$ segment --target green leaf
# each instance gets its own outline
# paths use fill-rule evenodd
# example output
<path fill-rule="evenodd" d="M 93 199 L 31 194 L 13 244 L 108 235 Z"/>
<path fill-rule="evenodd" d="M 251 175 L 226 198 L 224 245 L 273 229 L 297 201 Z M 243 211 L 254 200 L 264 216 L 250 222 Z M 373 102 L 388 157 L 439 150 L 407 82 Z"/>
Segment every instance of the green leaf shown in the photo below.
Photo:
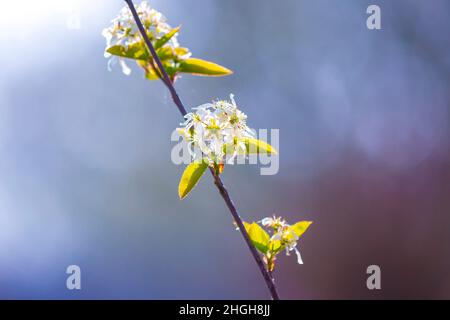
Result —
<path fill-rule="evenodd" d="M 159 78 L 159 77 L 151 67 L 149 70 L 148 68 L 148 72 L 145 72 L 145 78 L 149 80 L 158 80 Z"/>
<path fill-rule="evenodd" d="M 178 56 L 183 56 L 189 53 L 189 49 L 184 47 L 176 47 L 175 49 L 174 47 L 175 54 Z"/>
<path fill-rule="evenodd" d="M 182 175 L 179 185 L 178 191 L 180 199 L 182 199 L 187 196 L 187 195 L 196 185 L 207 168 L 209 164 L 203 158 L 202 160 L 193 162 L 188 165 Z"/>
<path fill-rule="evenodd" d="M 116 45 L 112 46 L 106 50 L 110 54 L 122 57 L 127 58 L 138 60 L 147 60 L 149 59 L 149 55 L 148 51 L 143 42 L 137 42 L 127 47 L 120 45 Z"/>
<path fill-rule="evenodd" d="M 145 78 L 149 80 L 158 80 L 159 78 L 159 76 L 158 76 L 149 62 L 141 60 L 136 60 L 137 64 L 144 69 Z"/>
<path fill-rule="evenodd" d="M 268 247 L 271 252 L 275 254 L 277 254 L 277 253 L 285 248 L 285 245 L 282 245 L 282 242 L 279 240 L 273 240 L 269 243 Z"/>
<path fill-rule="evenodd" d="M 163 60 L 169 59 L 174 57 L 174 52 L 172 48 L 168 46 L 161 48 L 157 50 L 157 54 L 160 59 L 160 60 L 164 61 Z"/>
<path fill-rule="evenodd" d="M 277 155 L 278 153 L 276 149 L 274 148 L 269 144 L 261 140 L 260 140 L 253 138 L 245 138 L 244 141 L 246 146 L 246 150 L 248 154 L 256 154 L 263 153 Z"/>
<path fill-rule="evenodd" d="M 162 63 L 164 68 L 171 79 L 175 77 L 177 73 L 177 66 L 173 64 L 171 60 L 163 60 Z"/>
<path fill-rule="evenodd" d="M 276 149 L 269 144 L 261 140 L 260 140 L 253 138 L 245 138 L 243 140 L 245 144 L 246 149 L 245 154 L 255 154 L 264 153 L 272 155 L 277 155 L 278 153 Z M 226 145 L 225 144 L 223 150 L 225 154 L 230 154 L 234 151 L 234 147 L 231 143 Z M 239 149 L 238 154 L 242 155 L 244 153 L 242 149 Z"/>
<path fill-rule="evenodd" d="M 312 221 L 301 221 L 291 226 L 291 228 L 295 233 L 299 238 L 309 227 L 312 223 Z"/>
<path fill-rule="evenodd" d="M 166 34 L 160 38 L 155 41 L 154 46 L 155 50 L 159 50 L 158 49 L 163 47 L 180 29 L 180 26 L 176 27 L 171 30 Z"/>
<path fill-rule="evenodd" d="M 188 73 L 196 75 L 211 76 L 223 76 L 228 75 L 233 73 L 232 71 L 224 67 L 214 63 L 200 59 L 194 58 L 187 58 L 189 59 L 182 60 L 178 69 L 179 72 Z"/>
<path fill-rule="evenodd" d="M 255 222 L 251 224 L 244 222 L 244 225 L 248 234 L 250 239 L 255 247 L 261 252 L 264 254 L 268 251 L 268 247 L 270 239 L 268 233 L 264 230 Z"/>

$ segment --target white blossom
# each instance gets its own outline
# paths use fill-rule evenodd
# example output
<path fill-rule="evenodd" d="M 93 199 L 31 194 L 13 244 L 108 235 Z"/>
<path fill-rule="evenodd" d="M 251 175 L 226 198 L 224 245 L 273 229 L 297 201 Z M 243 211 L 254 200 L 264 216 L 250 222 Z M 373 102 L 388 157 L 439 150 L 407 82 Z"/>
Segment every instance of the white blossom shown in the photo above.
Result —
<path fill-rule="evenodd" d="M 280 217 L 276 217 L 274 214 L 273 217 L 267 217 L 263 219 L 260 221 L 263 226 L 273 228 L 277 230 L 277 229 L 288 226 L 288 225 L 285 220 Z"/>
<path fill-rule="evenodd" d="M 239 153 L 244 154 L 246 150 L 244 139 L 248 137 L 254 137 L 253 131 L 247 126 L 246 121 L 247 117 L 243 112 L 239 110 L 231 93 L 229 101 L 222 100 L 206 104 L 193 108 L 194 112 L 188 113 L 185 117 L 186 121 L 180 124 L 184 126 L 183 130 L 185 139 L 192 145 L 200 150 L 202 154 L 208 158 L 212 163 L 221 164 L 225 162 L 227 156 L 226 151 L 231 152 L 227 162 L 231 162 Z"/>
<path fill-rule="evenodd" d="M 102 30 L 102 35 L 106 38 L 105 57 L 110 59 L 108 62 L 108 69 L 111 70 L 111 66 L 117 63 L 117 60 L 119 60 L 123 72 L 127 75 L 131 74 L 131 70 L 126 64 L 123 58 L 113 56 L 109 53 L 106 50 L 112 46 L 117 45 L 121 45 L 127 47 L 141 41 L 141 37 L 136 23 L 128 6 L 124 6 L 117 17 L 111 20 L 112 25 Z M 143 25 L 151 41 L 158 39 L 169 32 L 172 28 L 167 24 L 165 16 L 156 10 L 150 7 L 146 1 L 142 1 L 139 5 L 136 6 L 136 10 Z M 173 48 L 179 47 L 176 33 L 169 41 L 167 45 L 171 46 Z"/>
<path fill-rule="evenodd" d="M 274 232 L 270 240 L 272 241 L 279 240 L 281 244 L 285 246 L 286 255 L 289 256 L 291 251 L 295 252 L 297 256 L 297 260 L 298 264 L 303 264 L 302 258 L 300 252 L 297 247 L 297 243 L 299 239 L 299 237 L 285 220 L 280 217 L 273 216 L 265 218 L 260 221 L 263 226 L 273 228 Z"/>

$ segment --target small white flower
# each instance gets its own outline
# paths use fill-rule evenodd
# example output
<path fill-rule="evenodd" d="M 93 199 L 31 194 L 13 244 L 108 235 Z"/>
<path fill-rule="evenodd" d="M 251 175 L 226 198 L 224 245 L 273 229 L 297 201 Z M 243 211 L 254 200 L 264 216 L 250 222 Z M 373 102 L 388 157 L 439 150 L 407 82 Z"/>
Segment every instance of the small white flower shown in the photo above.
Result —
<path fill-rule="evenodd" d="M 271 227 L 273 223 L 274 219 L 270 217 L 266 217 L 261 220 L 261 224 L 265 227 Z"/>
<path fill-rule="evenodd" d="M 238 154 L 238 150 L 245 154 L 245 144 L 242 140 L 247 137 L 254 137 L 253 133 L 246 124 L 246 115 L 238 109 L 234 100 L 233 95 L 230 95 L 231 102 L 223 100 L 205 104 L 193 108 L 194 112 L 188 113 L 185 117 L 186 121 L 181 124 L 184 128 L 185 132 L 192 132 L 192 138 L 187 142 L 192 142 L 194 146 L 199 148 L 202 153 L 212 162 L 219 164 L 225 162 L 226 155 L 225 148 L 231 148 L 232 153 L 231 160 Z"/>
<path fill-rule="evenodd" d="M 281 242 L 281 244 L 285 246 L 286 255 L 289 256 L 291 251 L 295 251 L 297 256 L 297 260 L 298 264 L 303 264 L 303 261 L 300 252 L 297 248 L 297 243 L 299 239 L 298 235 L 294 231 L 291 227 L 285 220 L 280 217 L 272 216 L 274 217 L 266 217 L 259 222 L 265 227 L 273 228 L 274 232 L 270 240 L 273 241 L 277 240 Z"/>
<path fill-rule="evenodd" d="M 285 220 L 280 217 L 276 217 L 274 214 L 273 217 L 267 217 L 263 219 L 260 221 L 263 226 L 266 227 L 270 227 L 276 229 L 282 228 L 288 226 L 289 226 L 286 222 Z"/>
<path fill-rule="evenodd" d="M 117 57 L 112 57 L 110 53 L 106 52 L 107 49 L 115 45 L 121 45 L 127 47 L 141 41 L 141 35 L 131 12 L 128 6 L 124 6 L 117 17 L 111 20 L 112 25 L 102 30 L 102 35 L 105 37 L 106 41 L 105 57 L 111 59 L 108 63 L 108 70 L 118 59 L 123 71 L 127 75 L 131 73 L 131 69 L 126 65 L 123 58 Z M 150 7 L 146 1 L 142 1 L 139 5 L 136 6 L 136 10 L 149 36 L 150 40 L 158 39 L 169 32 L 172 28 L 167 24 L 165 16 L 156 10 Z M 174 35 L 167 44 L 173 48 L 180 47 L 176 35 Z M 188 52 L 186 56 L 190 56 Z"/>

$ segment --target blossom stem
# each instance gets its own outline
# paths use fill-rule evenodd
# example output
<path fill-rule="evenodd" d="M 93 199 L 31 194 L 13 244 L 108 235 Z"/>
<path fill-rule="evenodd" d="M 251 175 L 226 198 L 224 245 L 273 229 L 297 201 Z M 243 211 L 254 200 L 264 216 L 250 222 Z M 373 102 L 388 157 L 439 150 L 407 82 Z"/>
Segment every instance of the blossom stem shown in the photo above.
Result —
<path fill-rule="evenodd" d="M 272 276 L 266 268 L 261 258 L 256 249 L 251 242 L 249 236 L 234 204 L 230 196 L 219 175 L 215 173 L 213 168 L 210 167 L 210 171 L 214 178 L 214 182 L 226 204 L 252 254 L 262 274 L 273 300 L 279 300 L 279 296 L 276 289 Z M 143 26 L 132 0 L 124 0 L 128 5 L 135 20 L 139 30 L 158 68 L 162 75 L 162 80 L 170 92 L 173 100 L 180 112 L 183 116 L 187 114 L 186 110 L 174 87 L 172 82 L 156 52 Z"/>

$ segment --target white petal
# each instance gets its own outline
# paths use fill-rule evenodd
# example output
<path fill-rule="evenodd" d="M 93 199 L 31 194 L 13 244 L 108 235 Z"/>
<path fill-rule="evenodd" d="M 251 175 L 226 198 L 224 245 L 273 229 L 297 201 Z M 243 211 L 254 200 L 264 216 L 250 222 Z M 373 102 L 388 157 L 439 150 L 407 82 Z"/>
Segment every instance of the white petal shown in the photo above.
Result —
<path fill-rule="evenodd" d="M 235 150 L 232 155 L 229 159 L 228 162 L 229 164 L 233 164 L 234 163 L 234 159 L 236 158 L 238 154 L 237 150 Z"/>
<path fill-rule="evenodd" d="M 230 99 L 234 107 L 235 105 L 236 107 L 236 103 L 234 99 L 234 94 L 231 93 L 230 95 Z"/>
<path fill-rule="evenodd" d="M 269 226 L 271 223 L 272 225 L 273 219 L 269 217 L 267 217 L 263 219 L 262 218 L 261 222 L 263 226 Z"/>
<path fill-rule="evenodd" d="M 286 251 L 286 255 L 289 256 L 290 256 L 290 248 L 287 246 L 285 247 Z"/>
<path fill-rule="evenodd" d="M 112 57 L 108 60 L 107 67 L 108 71 L 112 72 L 110 71 L 112 71 L 112 66 L 116 64 L 117 63 L 117 59 L 116 57 Z"/>
<path fill-rule="evenodd" d="M 123 73 L 128 76 L 129 75 L 131 74 L 131 69 L 128 67 L 123 59 L 120 59 L 119 62 L 122 68 Z"/>
<path fill-rule="evenodd" d="M 294 248 L 295 252 L 297 256 L 297 260 L 298 264 L 303 264 L 303 262 L 300 252 L 297 248 Z"/>

